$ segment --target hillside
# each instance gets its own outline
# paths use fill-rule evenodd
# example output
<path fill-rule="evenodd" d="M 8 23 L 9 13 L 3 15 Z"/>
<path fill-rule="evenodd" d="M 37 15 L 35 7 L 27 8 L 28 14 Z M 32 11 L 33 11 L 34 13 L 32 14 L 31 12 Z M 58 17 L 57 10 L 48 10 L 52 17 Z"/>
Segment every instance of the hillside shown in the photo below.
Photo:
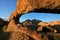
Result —
<path fill-rule="evenodd" d="M 1 18 L 0 19 L 0 31 L 2 31 L 7 27 L 8 23 L 8 21 L 6 21 Z"/>

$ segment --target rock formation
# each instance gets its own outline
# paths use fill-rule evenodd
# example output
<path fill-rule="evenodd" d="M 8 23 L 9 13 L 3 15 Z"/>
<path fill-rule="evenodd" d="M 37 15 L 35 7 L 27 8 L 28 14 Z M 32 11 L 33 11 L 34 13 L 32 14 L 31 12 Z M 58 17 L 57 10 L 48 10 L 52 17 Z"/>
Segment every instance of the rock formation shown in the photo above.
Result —
<path fill-rule="evenodd" d="M 18 35 L 18 33 L 15 32 L 19 32 L 19 35 L 20 33 L 23 33 L 20 35 L 25 34 L 25 36 L 27 35 L 28 36 L 31 37 L 32 39 L 34 39 L 34 40 L 48 40 L 47 36 L 45 36 L 43 35 L 41 36 L 40 34 L 37 33 L 37 31 L 33 31 L 31 30 L 28 27 L 22 25 L 22 23 L 19 23 L 19 19 L 24 14 L 28 13 L 28 12 L 57 12 L 58 15 L 58 13 L 60 8 L 60 0 L 17 0 L 16 10 L 10 15 L 10 17 L 9 17 L 9 24 L 8 24 L 8 27 L 7 29 L 6 32 L 10 32 L 13 33 L 12 35 L 14 35 L 14 36 L 11 36 L 13 38 L 9 40 L 21 40 L 20 38 L 16 39 L 17 37 L 21 37 L 21 36 L 17 36 Z M 16 38 L 13 37 L 17 36 Z M 15 35 L 14 33 L 16 33 Z M 44 29 L 45 29 L 45 26 Z M 59 37 L 58 38 L 60 39 Z M 24 39 L 21 39 L 24 40 Z M 25 39 L 28 40 L 28 39 Z M 43 38 L 43 37 L 45 37 Z M 54 14 L 54 13 L 53 13 Z M 51 34 L 52 35 L 52 34 Z M 23 35 L 24 36 L 24 35 Z M 25 37 L 24 37 L 25 38 Z M 29 40 L 30 40 L 30 39 Z M 52 39 L 53 40 L 53 39 Z M 57 40 L 57 39 L 56 40 Z"/>
<path fill-rule="evenodd" d="M 59 11 L 60 7 L 60 0 L 17 0 L 16 10 L 12 13 L 9 20 L 16 19 L 18 20 L 21 15 L 32 11 L 35 12 L 41 12 L 44 11 L 42 12 L 47 11 L 48 12 L 53 11 L 54 12 Z M 58 15 L 58 12 L 57 13 Z"/>
<path fill-rule="evenodd" d="M 59 31 L 60 27 L 60 21 L 55 21 L 53 22 L 48 22 L 50 23 L 44 22 L 42 22 L 38 23 L 39 26 L 37 30 L 40 31 L 41 31 L 45 28 L 51 31 L 52 32 L 59 32 L 60 34 L 60 29 Z M 46 29 L 46 31 L 47 31 L 47 30 Z"/>
<path fill-rule="evenodd" d="M 23 14 L 33 11 L 33 12 L 37 12 L 40 11 L 42 8 L 43 10 L 48 9 L 50 11 L 50 10 L 54 10 L 53 12 L 55 12 L 58 11 L 60 9 L 59 5 L 60 6 L 60 0 L 17 0 L 16 10 L 10 15 L 9 20 L 10 23 L 9 23 L 9 26 L 10 24 L 15 24 L 13 22 L 11 23 L 11 21 L 14 21 L 15 23 L 18 23 L 19 22 L 19 19 Z M 55 10 L 56 9 L 56 10 Z M 48 12 L 48 11 L 47 12 Z"/>

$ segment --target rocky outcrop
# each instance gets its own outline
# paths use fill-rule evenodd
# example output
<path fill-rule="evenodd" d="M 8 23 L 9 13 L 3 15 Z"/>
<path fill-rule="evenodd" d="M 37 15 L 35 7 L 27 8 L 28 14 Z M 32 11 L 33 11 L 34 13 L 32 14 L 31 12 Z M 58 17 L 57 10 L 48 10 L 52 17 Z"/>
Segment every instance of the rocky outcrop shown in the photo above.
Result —
<path fill-rule="evenodd" d="M 48 27 L 48 23 L 44 22 L 41 22 L 37 24 L 39 25 L 39 26 L 37 30 L 40 31 L 44 30 L 43 29 L 43 27 Z"/>
<path fill-rule="evenodd" d="M 34 11 L 36 9 L 37 12 L 37 9 L 41 9 L 41 10 L 45 9 L 46 11 L 46 9 L 50 10 L 57 9 L 55 10 L 56 12 L 58 8 L 59 10 L 60 8 L 60 0 L 18 0 L 17 7 L 16 9 L 21 13 L 26 13 L 32 11 Z"/>
<path fill-rule="evenodd" d="M 59 12 L 59 9 L 60 9 L 60 0 L 17 0 L 16 10 L 10 16 L 9 18 L 9 24 L 8 24 L 8 27 L 7 29 L 6 32 L 11 32 L 11 35 L 9 40 L 25 40 L 24 38 L 26 38 L 26 40 L 30 40 L 31 39 L 31 40 L 49 40 L 52 39 L 52 40 L 57 40 L 57 39 L 53 39 L 53 36 L 54 38 L 57 37 L 58 38 L 58 40 L 60 39 L 57 35 L 57 34 L 54 36 L 51 34 L 49 35 L 49 36 L 46 34 L 46 35 L 43 35 L 43 33 L 42 34 L 39 34 L 37 28 L 33 30 L 31 30 L 30 28 L 22 25 L 22 23 L 19 23 L 19 18 L 24 14 L 28 13 L 28 12 Z M 51 27 L 45 27 L 47 25 L 46 23 L 43 24 L 43 23 L 41 23 L 43 27 L 40 26 L 39 24 L 38 26 L 40 26 L 41 27 L 41 31 L 42 31 L 42 28 L 44 33 L 46 33 L 47 30 L 50 30 L 51 31 L 51 29 L 53 30 Z M 21 38 L 22 36 L 24 36 L 23 38 Z M 51 37 L 50 35 L 52 35 L 52 38 Z M 19 35 L 21 35 L 20 37 Z M 47 10 L 45 11 L 45 10 Z M 31 24 L 31 22 L 30 23 Z M 34 24 L 35 25 L 35 23 Z M 58 13 L 57 13 L 58 14 Z M 44 26 L 43 25 L 44 25 Z M 39 29 L 39 28 L 38 28 Z M 47 29 L 47 30 L 46 29 Z M 45 31 L 45 32 L 44 32 Z M 54 33 L 53 33 L 54 34 Z M 24 36 L 25 35 L 25 36 Z M 29 38 L 30 38 L 30 39 Z M 32 38 L 32 39 L 31 38 Z"/>
<path fill-rule="evenodd" d="M 32 23 L 32 20 L 27 20 L 24 22 L 22 24 L 24 23 L 25 24 L 26 23 L 26 26 L 25 25 L 17 24 L 12 21 L 11 21 L 11 24 L 13 22 L 12 26 L 10 25 L 11 27 L 9 27 L 7 29 L 6 32 L 10 32 L 11 34 L 9 40 L 51 40 L 52 39 L 52 40 L 59 40 L 60 39 L 60 37 L 59 38 L 60 34 L 58 33 L 58 30 L 56 28 L 54 28 L 54 26 L 50 25 L 53 24 L 54 22 L 51 22 L 51 24 L 50 23 L 43 22 L 41 21 L 41 22 L 37 23 L 38 26 L 37 27 L 36 29 L 34 29 L 36 25 L 35 26 L 33 26 L 36 21 L 36 19 L 34 23 Z M 55 25 L 57 24 L 58 25 L 58 23 L 60 22 L 56 21 Z M 33 30 L 30 29 L 30 28 L 33 28 Z M 32 24 L 29 23 L 31 22 Z M 58 28 L 57 26 L 55 26 L 56 27 Z M 29 26 L 27 26 L 28 24 Z M 30 26 L 30 25 L 32 25 Z M 37 30 L 37 29 L 39 29 Z M 27 22 L 27 23 L 26 22 Z M 29 25 L 30 24 L 30 25 Z M 30 27 L 30 28 L 29 27 Z M 56 33 L 57 32 L 57 33 Z M 57 36 L 58 35 L 58 36 Z"/>
<path fill-rule="evenodd" d="M 49 22 L 49 25 L 53 25 L 52 26 L 56 25 L 60 25 L 60 21 L 52 21 L 54 22 Z"/>
<path fill-rule="evenodd" d="M 52 40 L 50 39 L 55 40 L 59 40 L 60 39 L 59 35 L 60 37 L 60 34 L 59 33 L 47 32 L 46 33 L 47 30 L 45 29 L 43 33 L 39 32 L 38 34 L 37 31 L 33 30 L 35 31 L 30 30 L 29 28 L 20 26 L 20 24 L 19 24 L 16 26 L 17 28 L 13 30 L 10 29 L 5 32 L 12 32 L 11 33 L 9 40 L 31 40 L 29 39 L 34 40 Z M 11 31 L 9 31 L 9 30 L 10 30 Z M 48 31 L 49 31 L 50 30 L 48 30 Z"/>
<path fill-rule="evenodd" d="M 55 12 L 59 10 L 60 8 L 59 5 L 60 7 L 60 0 L 17 0 L 16 10 L 11 14 L 9 18 L 9 22 L 12 20 L 16 21 L 15 22 L 15 23 L 19 23 L 19 18 L 24 14 L 28 13 L 29 12 L 33 12 L 31 11 L 36 12 L 42 12 L 43 11 L 44 13 L 45 10 L 48 12 L 52 11 Z M 47 11 L 47 10 L 48 10 L 49 11 Z M 54 13 L 53 12 L 53 14 L 54 14 Z M 11 23 L 9 23 L 9 24 L 10 24 Z M 59 11 L 59 12 L 60 12 L 60 11 Z"/>
<path fill-rule="evenodd" d="M 59 11 L 60 13 L 59 8 L 60 10 L 60 0 L 17 0 L 16 10 L 12 13 L 9 20 L 16 19 L 18 20 L 20 16 L 23 16 L 21 15 L 32 11 L 35 12 L 46 12 L 44 11 L 48 12 L 53 11 L 51 12 L 58 12 Z M 55 13 L 53 13 L 53 14 L 54 14 Z M 57 14 L 58 14 L 59 13 L 57 13 Z"/>
<path fill-rule="evenodd" d="M 60 30 L 60 21 L 55 21 L 53 22 L 48 22 L 50 23 L 42 22 L 38 23 L 39 26 L 37 30 L 40 31 L 47 30 L 45 31 L 50 30 L 50 32 L 60 32 L 59 28 Z M 45 29 L 44 30 L 44 28 L 45 28 Z"/>
<path fill-rule="evenodd" d="M 19 24 L 14 27 L 13 28 L 11 27 L 6 30 L 6 32 L 18 32 L 20 33 L 18 34 L 22 33 L 28 36 L 33 38 L 35 40 L 40 40 L 40 36 L 37 34 L 38 33 L 31 30 L 26 27 L 23 27 Z M 15 33 L 14 37 L 16 35 L 17 37 L 18 33 L 17 33 L 17 36 Z M 14 38 L 13 36 L 11 40 Z M 20 37 L 19 35 L 18 37 Z M 20 40 L 20 38 L 18 39 Z M 29 40 L 30 40 L 30 39 L 29 38 Z"/>
<path fill-rule="evenodd" d="M 23 14 L 33 11 L 33 12 L 39 12 L 39 11 L 42 12 L 42 10 L 45 11 L 45 9 L 48 9 L 49 11 L 46 11 L 49 12 L 51 10 L 54 12 L 58 11 L 60 8 L 59 8 L 59 5 L 60 5 L 60 0 L 58 0 L 56 1 L 56 0 L 17 0 L 16 10 L 10 15 L 10 17 L 9 17 L 9 25 L 8 25 L 9 28 L 10 26 L 16 26 L 16 24 L 18 24 L 19 23 L 19 19 Z M 13 25 L 13 24 L 15 24 Z M 56 10 L 55 9 L 56 9 Z M 54 10 L 54 11 L 53 10 Z M 13 28 L 13 27 L 12 27 Z"/>

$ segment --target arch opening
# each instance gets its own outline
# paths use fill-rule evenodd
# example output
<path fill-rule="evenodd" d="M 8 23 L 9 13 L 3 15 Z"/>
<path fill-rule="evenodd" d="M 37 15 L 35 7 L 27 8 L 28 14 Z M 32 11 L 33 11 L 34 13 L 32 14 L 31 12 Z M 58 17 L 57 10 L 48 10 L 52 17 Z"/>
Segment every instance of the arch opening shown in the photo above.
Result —
<path fill-rule="evenodd" d="M 32 13 L 25 14 L 23 15 L 19 18 L 19 22 L 24 22 L 26 20 L 33 20 L 34 19 L 46 22 L 59 21 L 60 21 L 60 20 L 59 16 L 60 18 L 60 14 L 55 14 L 49 13 L 45 14 L 47 13 L 36 13 L 32 12 Z M 59 18 L 59 19 L 58 20 L 58 18 Z"/>

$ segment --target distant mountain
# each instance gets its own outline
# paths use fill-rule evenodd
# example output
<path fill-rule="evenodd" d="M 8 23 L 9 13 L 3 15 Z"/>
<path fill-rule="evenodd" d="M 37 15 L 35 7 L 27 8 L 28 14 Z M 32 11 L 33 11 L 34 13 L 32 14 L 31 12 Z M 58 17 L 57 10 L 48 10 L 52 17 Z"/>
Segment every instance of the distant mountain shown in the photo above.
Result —
<path fill-rule="evenodd" d="M 0 19 L 0 26 L 7 25 L 8 23 L 8 21 L 4 20 L 1 18 Z"/>
<path fill-rule="evenodd" d="M 32 20 L 28 19 L 23 22 L 21 23 L 24 25 L 37 25 L 39 22 L 43 22 L 42 21 L 34 19 Z"/>
<path fill-rule="evenodd" d="M 43 22 L 40 20 L 33 19 L 33 20 L 28 19 L 26 20 L 23 22 L 22 21 L 23 26 L 25 26 L 32 30 L 33 30 L 37 29 L 38 25 L 39 22 Z"/>

